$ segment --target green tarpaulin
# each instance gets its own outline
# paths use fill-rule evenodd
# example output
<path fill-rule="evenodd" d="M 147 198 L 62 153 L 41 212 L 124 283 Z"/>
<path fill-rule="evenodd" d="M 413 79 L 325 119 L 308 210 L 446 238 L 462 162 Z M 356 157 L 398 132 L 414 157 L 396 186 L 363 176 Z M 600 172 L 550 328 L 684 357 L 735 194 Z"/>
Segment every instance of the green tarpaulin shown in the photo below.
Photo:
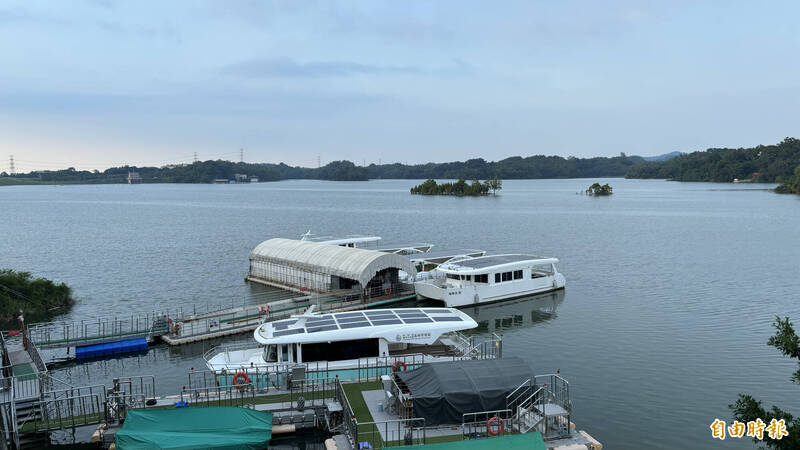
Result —
<path fill-rule="evenodd" d="M 266 449 L 271 438 L 272 420 L 272 413 L 235 407 L 210 407 L 206 408 L 148 409 L 129 410 L 122 429 L 116 433 L 116 448 L 120 450 L 152 449 Z"/>
<path fill-rule="evenodd" d="M 497 449 L 512 450 L 547 450 L 540 432 L 532 432 L 527 434 L 511 435 L 489 438 L 469 440 L 461 440 L 449 442 L 435 443 L 423 445 L 418 445 L 393 447 L 398 450 L 409 450 L 413 449 L 428 450 L 493 450 Z"/>

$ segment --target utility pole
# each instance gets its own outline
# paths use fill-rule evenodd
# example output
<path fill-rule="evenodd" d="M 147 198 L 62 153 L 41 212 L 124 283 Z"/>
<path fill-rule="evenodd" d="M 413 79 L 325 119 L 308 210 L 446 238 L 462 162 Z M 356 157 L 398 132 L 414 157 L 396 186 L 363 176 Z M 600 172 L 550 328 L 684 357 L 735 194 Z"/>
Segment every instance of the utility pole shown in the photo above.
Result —
<path fill-rule="evenodd" d="M 12 155 L 10 155 L 9 160 L 9 170 L 11 175 L 14 175 L 15 173 L 15 169 L 14 156 Z"/>

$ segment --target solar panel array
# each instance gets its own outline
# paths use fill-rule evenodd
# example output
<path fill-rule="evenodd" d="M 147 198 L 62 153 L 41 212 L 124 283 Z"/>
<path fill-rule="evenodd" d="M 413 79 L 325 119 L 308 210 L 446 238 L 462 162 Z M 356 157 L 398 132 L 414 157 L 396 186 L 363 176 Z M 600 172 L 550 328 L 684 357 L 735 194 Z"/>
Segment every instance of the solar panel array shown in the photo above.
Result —
<path fill-rule="evenodd" d="M 421 308 L 417 309 L 376 310 L 327 314 L 311 317 L 306 320 L 304 328 L 289 328 L 297 323 L 298 319 L 292 319 L 273 322 L 273 337 L 277 337 L 295 334 L 312 333 L 342 329 L 348 329 L 377 326 L 445 322 L 459 322 L 464 321 L 455 311 L 443 308 Z"/>

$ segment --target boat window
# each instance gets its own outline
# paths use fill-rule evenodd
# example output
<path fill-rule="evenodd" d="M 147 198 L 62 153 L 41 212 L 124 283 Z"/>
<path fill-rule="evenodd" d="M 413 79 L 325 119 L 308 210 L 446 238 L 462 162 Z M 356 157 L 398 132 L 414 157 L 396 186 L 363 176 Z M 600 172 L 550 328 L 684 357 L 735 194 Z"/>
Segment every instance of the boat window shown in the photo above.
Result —
<path fill-rule="evenodd" d="M 474 276 L 474 281 L 478 283 L 488 283 L 488 274 L 480 274 Z"/>
<path fill-rule="evenodd" d="M 292 362 L 299 362 L 299 358 L 297 344 L 292 342 L 291 347 L 292 345 L 291 358 Z"/>
<path fill-rule="evenodd" d="M 512 280 L 512 272 L 508 271 L 510 272 L 503 272 L 502 275 L 502 280 L 503 282 Z"/>
<path fill-rule="evenodd" d="M 280 362 L 288 362 L 289 360 L 289 355 L 288 344 L 283 344 L 281 345 L 280 346 Z"/>
<path fill-rule="evenodd" d="M 277 346 L 273 344 L 269 345 L 267 345 L 264 350 L 264 361 L 267 362 L 277 362 Z"/>
<path fill-rule="evenodd" d="M 463 278 L 467 281 L 471 281 L 471 275 L 467 275 Z"/>
<path fill-rule="evenodd" d="M 524 278 L 523 277 L 523 271 L 521 270 L 517 270 L 513 272 L 513 279 L 515 280 Z"/>
<path fill-rule="evenodd" d="M 501 281 L 501 275 L 502 274 L 498 273 L 493 274 L 495 275 L 495 283 L 500 283 Z"/>
<path fill-rule="evenodd" d="M 553 274 L 552 265 L 550 264 L 540 264 L 531 267 L 531 278 L 537 278 L 549 276 Z"/>
<path fill-rule="evenodd" d="M 446 278 L 458 280 L 460 279 L 460 276 L 456 274 L 449 274 L 450 273 L 446 274 Z"/>
<path fill-rule="evenodd" d="M 346 341 L 334 342 L 329 343 L 325 342 L 321 343 L 302 344 L 302 353 L 304 362 L 326 361 L 332 361 L 356 359 L 364 357 L 375 357 L 379 356 L 379 349 L 378 338 L 374 339 L 366 339 Z"/>

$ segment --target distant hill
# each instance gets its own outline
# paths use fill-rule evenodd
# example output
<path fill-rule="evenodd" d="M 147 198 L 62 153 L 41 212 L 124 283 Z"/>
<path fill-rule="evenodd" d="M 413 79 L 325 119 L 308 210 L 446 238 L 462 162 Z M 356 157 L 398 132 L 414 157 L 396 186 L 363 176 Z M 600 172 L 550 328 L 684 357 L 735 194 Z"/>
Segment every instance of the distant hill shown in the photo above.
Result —
<path fill-rule="evenodd" d="M 668 179 L 680 181 L 701 181 L 730 182 L 736 179 L 750 179 L 755 182 L 788 182 L 793 179 L 795 168 L 800 166 L 800 140 L 788 137 L 776 145 L 761 145 L 750 148 L 716 148 L 679 155 L 664 161 L 649 161 L 635 166 L 627 173 L 626 178 L 649 178 Z"/>
<path fill-rule="evenodd" d="M 349 161 L 335 161 L 319 168 L 304 168 L 284 164 L 250 163 L 212 160 L 160 167 L 145 167 L 127 166 L 111 168 L 102 171 L 82 171 L 71 168 L 61 170 L 41 171 L 12 175 L 0 174 L 0 186 L 12 184 L 90 184 L 127 183 L 128 172 L 137 172 L 143 183 L 209 183 L 216 179 L 233 180 L 237 174 L 256 177 L 261 181 L 274 181 L 288 179 L 313 179 L 339 181 L 359 181 L 371 179 L 460 179 L 471 180 L 498 177 L 502 179 L 581 178 L 623 177 L 634 165 L 646 162 L 642 157 L 622 155 L 615 157 L 582 158 L 538 155 L 525 157 L 517 156 L 497 161 L 487 161 L 481 158 L 454 162 L 405 165 L 400 163 L 364 166 L 357 166 Z"/>
<path fill-rule="evenodd" d="M 655 156 L 644 157 L 642 158 L 646 161 L 665 161 L 680 155 L 684 153 L 678 151 L 674 151 L 672 152 L 671 152 Z"/>

